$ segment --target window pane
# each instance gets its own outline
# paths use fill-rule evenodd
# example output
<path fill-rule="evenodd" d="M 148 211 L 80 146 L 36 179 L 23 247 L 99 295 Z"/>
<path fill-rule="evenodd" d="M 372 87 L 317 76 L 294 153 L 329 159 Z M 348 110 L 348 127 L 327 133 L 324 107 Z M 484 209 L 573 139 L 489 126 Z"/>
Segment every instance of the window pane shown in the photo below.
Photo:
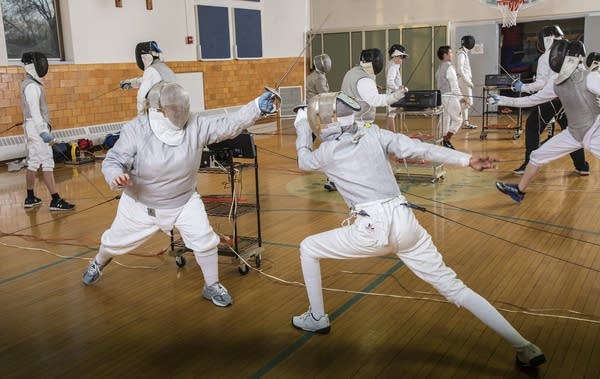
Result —
<path fill-rule="evenodd" d="M 386 45 L 385 47 L 386 31 L 384 30 L 378 30 L 376 31 L 369 31 L 365 32 L 365 49 L 377 48 L 382 52 L 385 62 L 385 57 L 387 50 Z M 386 82 L 385 71 L 385 64 L 383 69 L 380 73 L 376 75 L 376 81 L 378 86 L 385 87 Z M 359 56 L 360 58 L 360 51 Z"/>
<path fill-rule="evenodd" d="M 345 74 L 350 69 L 350 58 L 349 53 L 350 47 L 349 36 L 349 32 L 344 32 L 340 33 L 325 33 L 323 37 L 323 51 L 330 56 L 332 63 L 332 67 L 327 76 L 329 87 L 331 91 L 339 91 Z"/>
<path fill-rule="evenodd" d="M 405 46 L 410 58 L 405 60 L 402 65 L 402 76 L 404 85 L 413 90 L 428 90 L 433 89 L 433 81 L 432 42 L 432 27 L 420 27 L 418 28 L 408 28 L 402 30 L 402 36 L 403 46 Z"/>
<path fill-rule="evenodd" d="M 7 51 L 9 59 L 20 59 L 24 51 L 38 51 L 43 53 L 49 58 L 61 58 L 59 40 L 58 22 L 56 12 L 57 6 L 56 1 L 50 0 L 0 0 L 4 26 Z"/>

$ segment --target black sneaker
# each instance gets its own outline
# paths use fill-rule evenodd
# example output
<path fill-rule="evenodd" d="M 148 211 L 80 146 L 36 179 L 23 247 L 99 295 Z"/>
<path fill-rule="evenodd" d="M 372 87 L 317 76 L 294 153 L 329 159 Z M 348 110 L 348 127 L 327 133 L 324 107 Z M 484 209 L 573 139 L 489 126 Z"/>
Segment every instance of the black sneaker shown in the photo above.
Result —
<path fill-rule="evenodd" d="M 518 169 L 513 170 L 513 173 L 516 175 L 523 175 L 525 170 L 527 166 L 527 161 L 517 168 Z"/>
<path fill-rule="evenodd" d="M 442 145 L 447 148 L 454 149 L 455 149 L 454 147 L 450 141 L 451 140 L 443 140 Z"/>
<path fill-rule="evenodd" d="M 575 169 L 576 173 L 577 173 L 581 176 L 588 176 L 590 173 L 589 167 L 589 163 L 587 162 L 585 162 L 585 167 L 581 169 L 577 168 Z"/>
<path fill-rule="evenodd" d="M 42 200 L 34 196 L 34 197 L 31 198 L 27 197 L 24 201 L 24 208 L 32 208 L 38 206 L 39 206 L 42 204 Z"/>
<path fill-rule="evenodd" d="M 329 192 L 333 191 L 337 191 L 336 184 L 328 179 L 327 179 L 325 183 L 324 184 L 324 189 Z"/>
<path fill-rule="evenodd" d="M 68 203 L 68 202 L 61 198 L 57 199 L 59 200 L 52 200 L 48 208 L 52 211 L 71 211 L 75 209 L 75 205 L 73 204 Z"/>

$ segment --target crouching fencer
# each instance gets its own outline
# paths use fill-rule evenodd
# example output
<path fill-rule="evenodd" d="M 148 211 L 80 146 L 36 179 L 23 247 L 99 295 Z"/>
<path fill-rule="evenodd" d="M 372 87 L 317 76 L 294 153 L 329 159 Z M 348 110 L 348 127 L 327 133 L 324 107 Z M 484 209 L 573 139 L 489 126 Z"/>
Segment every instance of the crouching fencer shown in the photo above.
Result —
<path fill-rule="evenodd" d="M 542 166 L 582 148 L 589 150 L 595 156 L 600 158 L 600 108 L 597 102 L 600 94 L 600 72 L 598 68 L 598 62 L 594 63 L 596 55 L 590 55 L 589 64 L 589 69 L 583 68 L 582 63 L 585 56 L 585 47 L 581 42 L 577 41 L 558 40 L 553 43 L 549 60 L 551 69 L 558 74 L 553 82 L 549 82 L 542 90 L 530 96 L 518 98 L 514 98 L 492 95 L 486 100 L 493 105 L 504 105 L 520 107 L 529 107 L 550 101 L 558 97 L 561 102 L 569 122 L 566 129 L 546 142 L 536 150 L 531 153 L 531 158 L 526 167 L 523 176 L 518 184 L 496 182 L 496 188 L 518 202 L 523 200 L 528 185 Z"/>
<path fill-rule="evenodd" d="M 147 113 L 137 117 L 123 126 L 119 140 L 108 153 L 102 165 L 102 172 L 111 189 L 123 189 L 115 218 L 110 228 L 102 234 L 100 249 L 83 275 L 83 284 L 90 285 L 96 283 L 100 278 L 102 271 L 114 256 L 126 254 L 137 247 L 157 231 L 170 232 L 175 226 L 179 231 L 186 247 L 192 250 L 204 276 L 203 297 L 222 307 L 230 305 L 233 301 L 226 288 L 219 283 L 217 247 L 220 239 L 211 227 L 202 201 L 196 190 L 196 173 L 200 165 L 203 146 L 235 137 L 262 115 L 275 113 L 274 95 L 267 91 L 234 113 L 218 118 L 205 118 L 190 112 L 189 96 L 181 86 L 175 83 L 159 83 L 149 91 Z"/>
<path fill-rule="evenodd" d="M 136 46 L 135 51 L 136 65 L 144 72 L 142 77 L 127 79 L 120 81 L 120 88 L 126 90 L 132 88 L 138 88 L 137 97 L 137 108 L 138 114 L 143 114 L 145 110 L 145 100 L 148 93 L 153 86 L 160 82 L 166 82 L 168 83 L 175 82 L 176 78 L 174 72 L 162 61 L 161 56 L 162 51 L 155 41 L 140 42 Z"/>
<path fill-rule="evenodd" d="M 433 286 L 452 303 L 465 308 L 500 335 L 516 349 L 518 363 L 523 366 L 536 366 L 546 361 L 542 351 L 520 335 L 492 305 L 457 278 L 455 272 L 446 266 L 440 254 L 425 229 L 419 225 L 407 201 L 401 193 L 386 155 L 393 155 L 400 159 L 410 157 L 471 167 L 477 171 L 493 167 L 493 159 L 476 157 L 410 138 L 404 135 L 381 129 L 376 125 L 360 127 L 355 123 L 353 113 L 359 105 L 354 99 L 340 93 L 330 93 L 317 96 L 309 102 L 307 110 L 299 109 L 295 122 L 297 137 L 296 144 L 299 168 L 306 171 L 323 171 L 336 181 L 340 193 L 350 208 L 354 223 L 308 237 L 300 243 L 300 259 L 310 307 L 307 312 L 292 318 L 293 326 L 302 330 L 319 333 L 329 333 L 330 323 L 324 307 L 319 259 L 323 258 L 344 259 L 373 257 L 393 253 L 415 274 Z M 320 146 L 313 152 L 311 136 L 311 130 L 322 139 Z"/>

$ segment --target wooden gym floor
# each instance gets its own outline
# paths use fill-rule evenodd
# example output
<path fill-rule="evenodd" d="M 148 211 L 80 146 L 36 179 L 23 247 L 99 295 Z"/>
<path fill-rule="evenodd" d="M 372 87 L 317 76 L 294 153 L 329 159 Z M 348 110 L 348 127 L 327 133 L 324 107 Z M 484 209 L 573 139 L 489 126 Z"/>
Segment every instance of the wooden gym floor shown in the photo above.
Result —
<path fill-rule="evenodd" d="M 132 254 L 121 257 L 107 267 L 101 280 L 93 287 L 83 287 L 80 276 L 95 253 L 103 231 L 111 224 L 117 205 L 100 172 L 101 162 L 80 166 L 58 165 L 55 174 L 61 195 L 78 206 L 75 213 L 50 213 L 47 208 L 49 195 L 39 180 L 35 190 L 45 205 L 26 212 L 22 207 L 25 191 L 24 172 L 0 171 L 1 254 L 0 279 L 0 376 L 4 378 L 70 377 L 277 378 L 526 378 L 600 378 L 600 230 L 600 162 L 587 153 L 592 175 L 583 178 L 574 173 L 568 157 L 547 165 L 533 183 L 523 203 L 517 204 L 494 189 L 494 180 L 518 181 L 511 171 L 521 164 L 524 137 L 514 141 L 508 132 L 490 132 L 486 141 L 479 141 L 480 129 L 459 131 L 452 142 L 460 150 L 499 158 L 498 169 L 482 172 L 447 166 L 444 181 L 435 182 L 413 176 L 401 178 L 400 185 L 408 199 L 439 215 L 415 211 L 419 220 L 429 231 L 446 261 L 469 286 L 492 302 L 521 333 L 544 349 L 548 362 L 535 371 L 523 371 L 515 367 L 513 349 L 468 312 L 444 302 L 442 298 L 392 256 L 360 260 L 322 262 L 323 286 L 349 292 L 325 292 L 325 304 L 333 325 L 330 335 L 311 335 L 291 328 L 290 317 L 308 309 L 304 287 L 281 283 L 253 270 L 243 277 L 230 257 L 220 257 L 220 277 L 235 300 L 230 308 L 219 308 L 201 298 L 202 276 L 191 254 L 186 254 L 188 265 L 179 270 L 169 254 L 155 255 L 168 246 L 168 235 L 158 234 Z M 260 124 L 254 127 L 259 156 L 263 239 L 262 272 L 289 281 L 302 281 L 298 252 L 299 242 L 308 235 L 339 226 L 348 213 L 338 194 L 323 191 L 323 175 L 299 172 L 295 162 L 294 131 L 291 120 L 283 120 L 280 125 Z M 201 194 L 228 193 L 225 175 L 201 174 L 197 177 Z M 245 172 L 240 189 L 244 197 L 252 199 L 253 177 Z M 240 217 L 241 233 L 254 234 L 255 218 L 249 215 Z M 227 218 L 212 219 L 214 228 L 225 235 L 232 229 Z M 409 132 L 428 127 L 426 121 L 410 120 Z M 364 292 L 389 295 L 375 297 Z"/>

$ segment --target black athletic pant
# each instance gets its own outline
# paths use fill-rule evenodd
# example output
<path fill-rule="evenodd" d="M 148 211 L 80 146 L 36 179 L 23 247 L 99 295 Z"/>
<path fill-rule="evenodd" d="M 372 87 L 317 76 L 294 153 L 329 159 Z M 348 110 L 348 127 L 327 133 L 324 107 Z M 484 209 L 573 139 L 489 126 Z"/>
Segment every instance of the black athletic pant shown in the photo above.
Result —
<path fill-rule="evenodd" d="M 551 119 L 554 118 L 562 107 L 562 105 L 559 99 L 555 99 L 549 102 L 544 103 L 532 108 L 532 110 L 526 121 L 525 130 L 525 163 L 529 162 L 531 153 L 539 147 L 540 141 L 540 135 L 546 128 Z M 588 169 L 585 160 L 584 150 L 580 149 L 569 154 L 570 155 L 576 169 L 584 170 Z M 564 112 L 561 112 L 561 116 L 556 119 L 563 131 L 568 126 L 567 118 Z"/>

